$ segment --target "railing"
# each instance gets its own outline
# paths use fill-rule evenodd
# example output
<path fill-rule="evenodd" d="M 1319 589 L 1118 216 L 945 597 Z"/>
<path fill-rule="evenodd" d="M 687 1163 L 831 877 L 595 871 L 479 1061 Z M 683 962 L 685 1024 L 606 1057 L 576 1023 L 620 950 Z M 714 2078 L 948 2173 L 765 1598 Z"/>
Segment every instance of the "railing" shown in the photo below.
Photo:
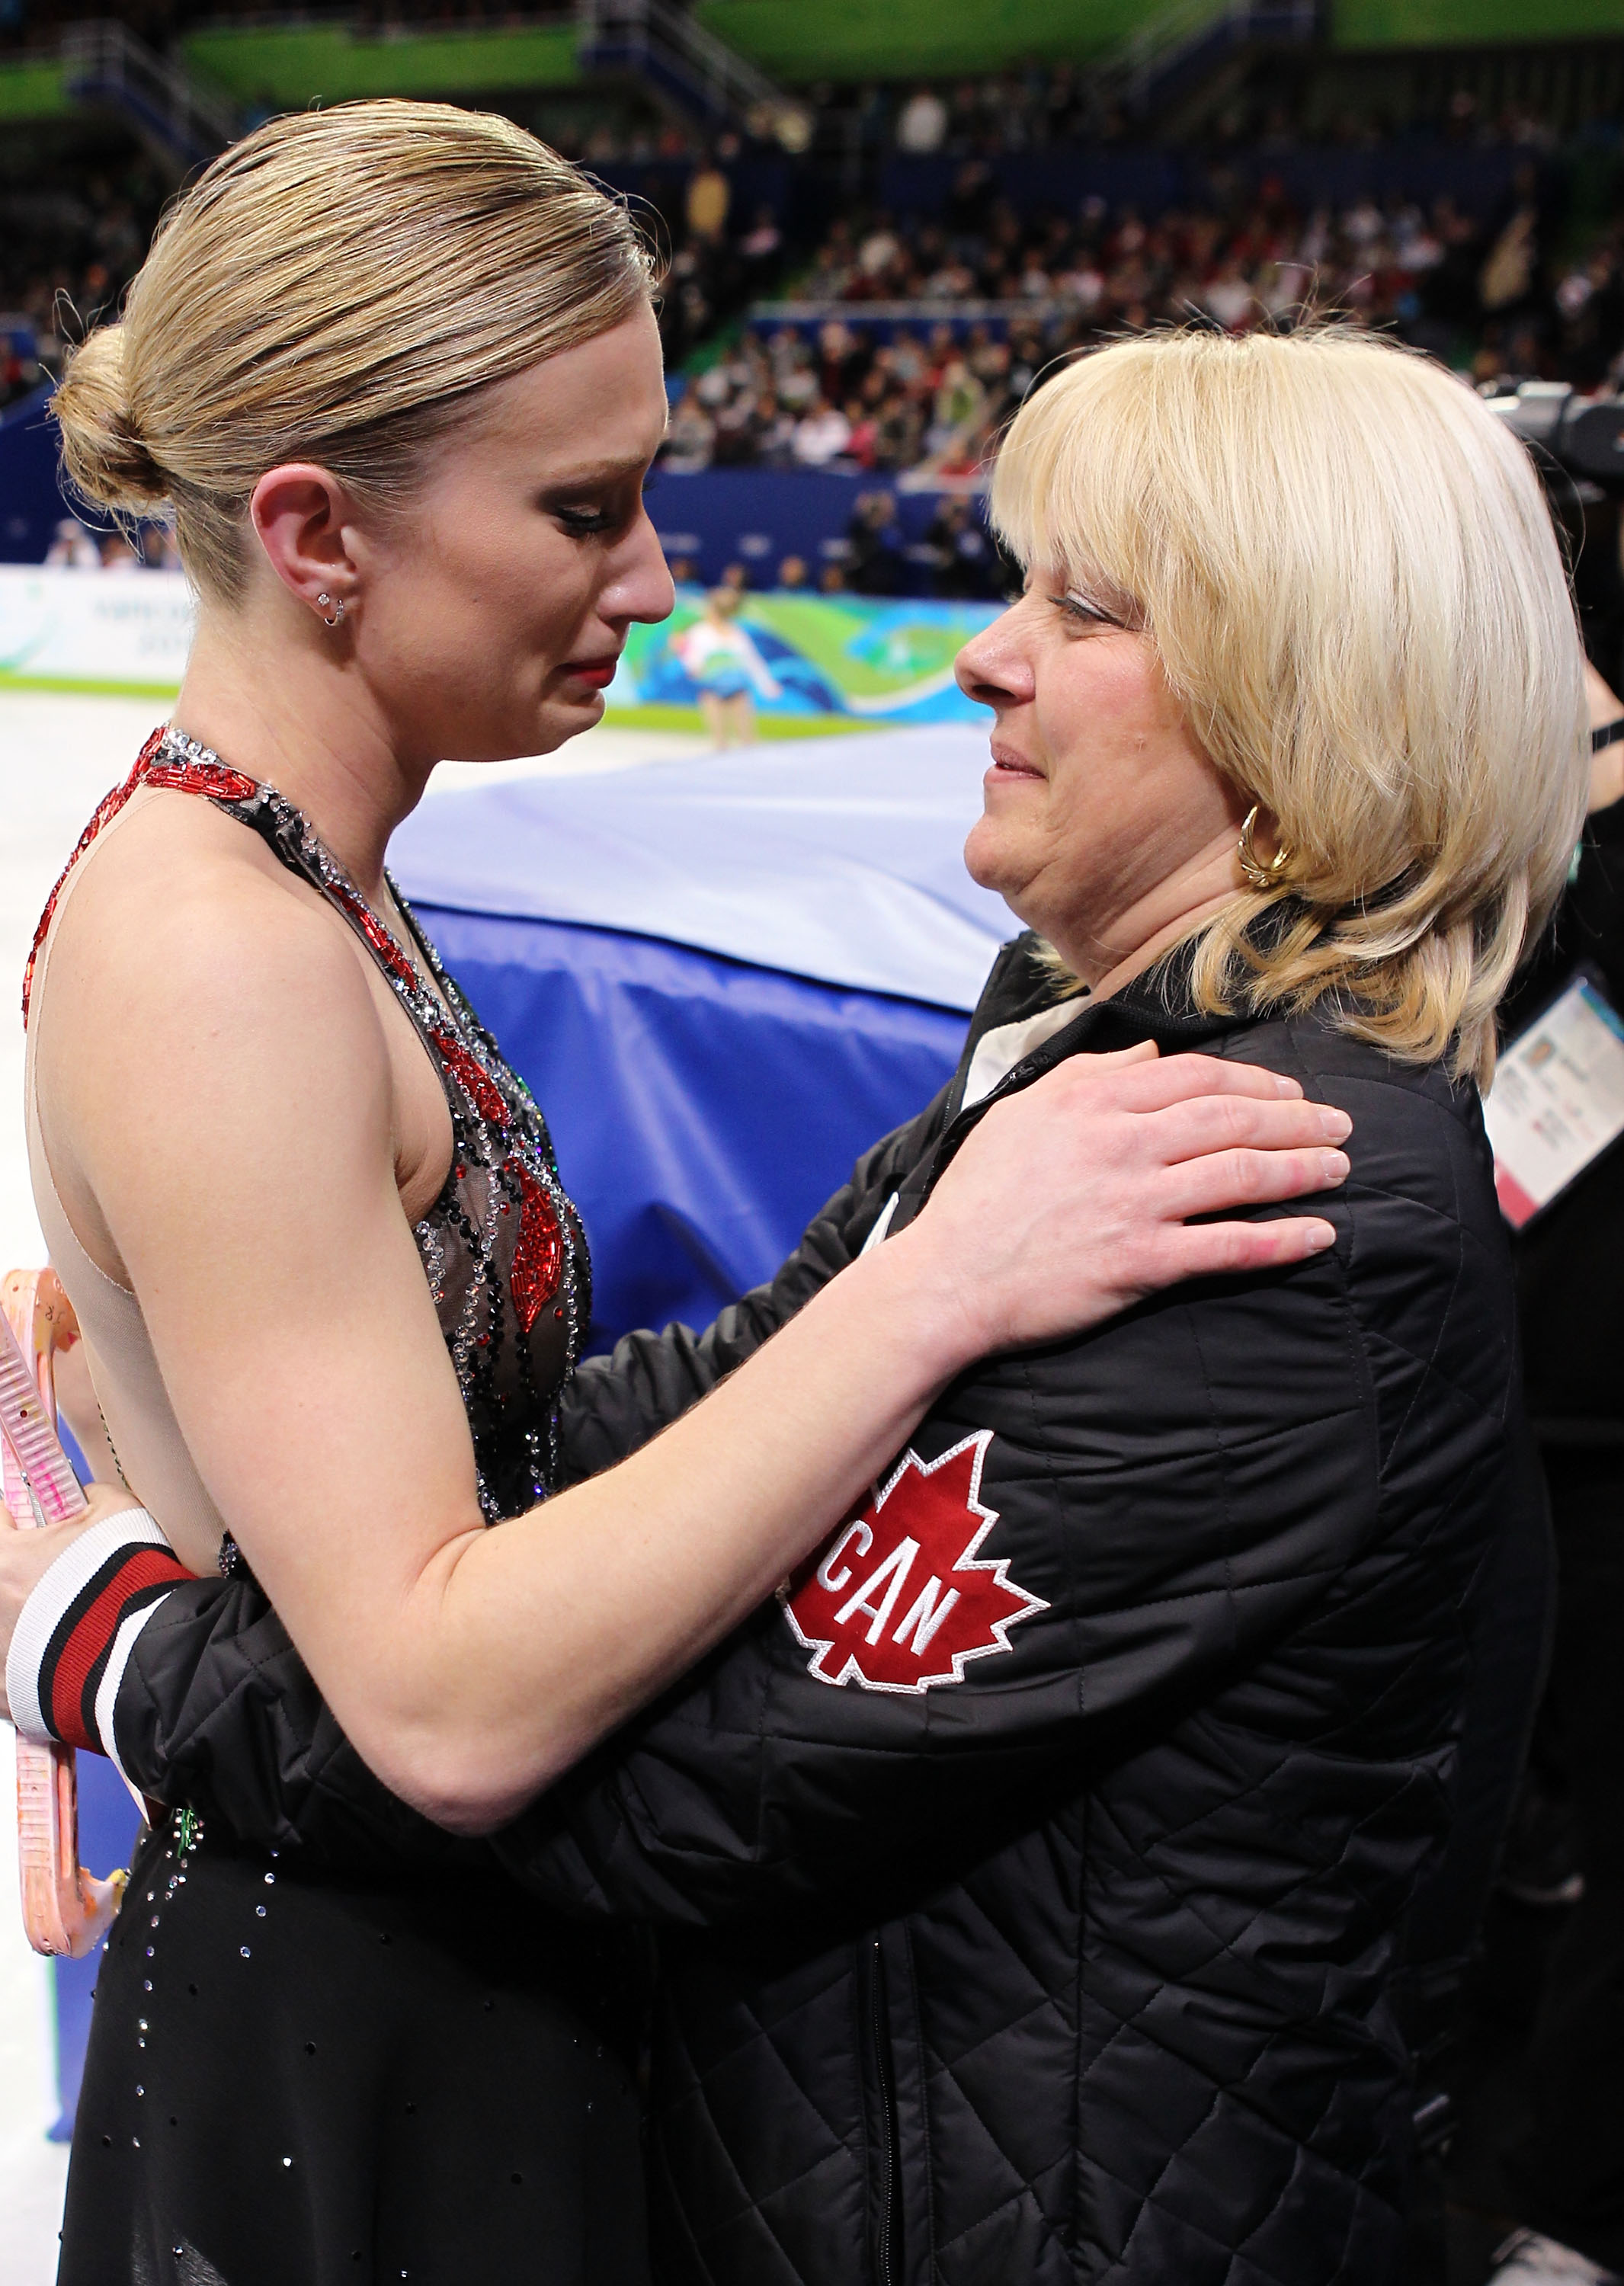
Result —
<path fill-rule="evenodd" d="M 983 322 L 1007 326 L 1029 319 L 1039 321 L 1076 314 L 1082 305 L 1076 296 L 1045 295 L 1009 298 L 955 300 L 926 296 L 895 300 L 847 301 L 837 298 L 758 300 L 749 304 L 748 316 L 751 325 L 800 327 L 839 319 L 854 328 L 881 324 L 919 326 L 943 323 L 956 328 Z"/>
<path fill-rule="evenodd" d="M 182 70 L 153 51 L 120 22 L 95 21 L 71 26 L 64 34 L 62 48 L 67 91 L 78 101 L 107 104 L 122 112 L 146 139 L 185 169 L 207 162 L 233 139 L 239 126 L 228 106 L 203 91 Z"/>
<path fill-rule="evenodd" d="M 629 66 L 685 107 L 715 122 L 729 121 L 780 142 L 789 151 L 805 150 L 811 138 L 811 115 L 769 77 L 692 18 L 661 0 L 578 0 L 580 60 L 590 67 Z"/>
<path fill-rule="evenodd" d="M 1173 0 L 1173 4 L 1149 19 L 1101 66 L 1101 77 L 1131 114 L 1142 114 L 1154 102 L 1159 91 L 1203 63 L 1248 42 L 1265 40 L 1306 43 L 1317 35 L 1320 21 L 1320 0 Z"/>

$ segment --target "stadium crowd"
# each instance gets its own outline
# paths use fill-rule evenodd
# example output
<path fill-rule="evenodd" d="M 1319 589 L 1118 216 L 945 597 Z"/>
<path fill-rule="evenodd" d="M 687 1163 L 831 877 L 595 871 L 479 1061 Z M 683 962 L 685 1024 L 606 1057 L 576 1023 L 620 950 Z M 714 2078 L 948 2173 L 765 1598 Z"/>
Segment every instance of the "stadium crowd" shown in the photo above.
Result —
<path fill-rule="evenodd" d="M 67 342 L 99 311 L 113 307 L 144 256 L 169 186 L 152 162 L 133 153 L 86 171 L 75 157 L 36 158 L 22 179 L 0 175 L 0 404 L 36 386 L 43 373 L 58 371 Z"/>
<path fill-rule="evenodd" d="M 911 87 L 871 87 L 847 91 L 835 100 L 856 114 L 865 140 L 914 154 L 989 157 L 1080 143 L 1115 143 L 1145 131 L 1114 92 L 1111 75 L 1088 73 L 1067 63 L 1032 63 L 1023 68 L 947 83 L 922 82 Z M 1212 139 L 1285 149 L 1313 139 L 1358 145 L 1382 139 L 1393 123 L 1375 109 L 1343 99 L 1317 117 L 1276 91 L 1265 90 L 1259 100 L 1242 99 L 1226 106 L 1212 122 Z M 1537 113 L 1518 103 L 1487 107 L 1471 89 L 1457 85 L 1446 93 L 1435 120 L 1426 122 L 1452 144 L 1549 146 L 1551 130 Z"/>
<path fill-rule="evenodd" d="M 1610 222 L 1563 260 L 1555 259 L 1550 202 L 1536 167 L 1521 167 L 1502 210 L 1480 221 L 1443 196 L 1428 211 L 1403 199 L 1299 214 L 1266 180 L 1252 203 L 1228 216 L 1193 209 L 1148 216 L 1089 200 L 1078 217 L 1018 215 L 1006 201 L 988 200 L 971 161 L 942 220 L 903 225 L 886 213 L 836 221 L 793 289 L 805 319 L 752 325 L 685 390 L 673 414 L 671 464 L 802 466 L 966 477 L 981 464 L 997 431 L 1046 365 L 1110 334 L 1194 318 L 1231 331 L 1285 322 L 1304 307 L 1339 310 L 1354 321 L 1399 333 L 1486 383 L 1506 375 L 1564 379 L 1590 390 L 1618 380 L 1624 367 L 1624 228 Z"/>
<path fill-rule="evenodd" d="M 1268 158 L 1291 131 L 1265 115 L 1243 167 L 1210 149 L 1179 203 L 1015 200 L 1000 179 L 999 154 L 1074 145 L 1100 133 L 1088 77 L 1058 66 L 952 85 L 840 95 L 891 154 L 945 161 L 934 211 L 903 210 L 817 195 L 815 161 L 775 163 L 735 134 L 703 148 L 672 123 L 590 114 L 545 129 L 562 147 L 648 204 L 668 259 L 661 319 L 674 396 L 668 469 L 833 469 L 875 478 L 855 511 L 845 556 L 818 574 L 872 593 L 996 594 L 998 571 L 967 494 L 1006 422 L 1040 376 L 1068 354 L 1116 334 L 1194 318 L 1229 331 L 1283 324 L 1308 307 L 1399 335 L 1489 387 L 1504 377 L 1559 379 L 1595 390 L 1624 379 L 1624 224 L 1610 218 L 1576 229 L 1554 130 L 1525 111 L 1483 112 L 1470 91 L 1456 87 L 1426 130 L 1435 142 L 1507 150 L 1499 199 L 1362 194 L 1336 204 L 1301 194 L 1313 169 Z M 35 387 L 95 312 L 114 305 L 143 256 L 169 187 L 155 167 L 134 153 L 90 171 L 67 154 L 0 181 L 0 405 Z M 948 495 L 928 532 L 903 543 L 894 490 L 929 485 Z M 1347 115 L 1334 138 L 1370 147 L 1374 122 Z"/>

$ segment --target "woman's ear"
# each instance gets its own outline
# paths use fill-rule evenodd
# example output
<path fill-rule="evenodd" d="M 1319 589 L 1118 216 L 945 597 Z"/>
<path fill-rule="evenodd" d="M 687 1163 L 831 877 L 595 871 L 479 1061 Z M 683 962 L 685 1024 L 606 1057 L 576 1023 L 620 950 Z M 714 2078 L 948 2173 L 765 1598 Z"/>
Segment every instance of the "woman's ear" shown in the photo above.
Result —
<path fill-rule="evenodd" d="M 258 480 L 249 501 L 253 525 L 269 563 L 286 589 L 309 609 L 319 612 L 331 624 L 356 602 L 359 575 L 349 548 L 349 528 L 353 520 L 353 506 L 343 486 L 327 470 L 315 464 L 294 463 L 273 468 Z"/>

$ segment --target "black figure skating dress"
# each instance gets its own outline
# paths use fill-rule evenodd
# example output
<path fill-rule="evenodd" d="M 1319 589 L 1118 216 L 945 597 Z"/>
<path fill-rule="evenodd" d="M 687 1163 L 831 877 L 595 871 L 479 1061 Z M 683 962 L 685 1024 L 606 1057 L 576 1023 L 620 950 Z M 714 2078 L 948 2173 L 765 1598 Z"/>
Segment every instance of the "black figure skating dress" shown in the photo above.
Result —
<path fill-rule="evenodd" d="M 343 1874 L 249 1847 L 179 1803 L 145 1832 L 101 1965 L 69 2177 L 59 2286 L 642 2286 L 646 2275 L 635 2088 L 639 1977 L 615 1940 L 552 1919 L 501 1873 L 483 1845 L 437 1836 L 407 1811 L 370 1837 Z M 454 1130 L 452 1169 L 415 1236 L 468 1412 L 484 1511 L 493 1525 L 545 1498 L 553 1472 L 550 1422 L 590 1309 L 587 1250 L 538 1110 L 420 935 L 408 954 L 288 803 L 177 733 L 164 732 L 98 814 L 79 854 L 148 785 L 211 800 L 342 912 L 384 974 L 442 1079 Z M 101 1277 L 71 1238 L 39 1146 L 30 1058 L 29 1123 L 42 1215 L 70 1297 Z M 113 1440 L 138 1493 L 141 1448 L 175 1428 L 110 1404 L 99 1382 Z M 148 1651 L 193 1591 L 181 1584 L 148 1621 Z M 135 1298 L 116 1289 L 122 1341 L 145 1339 Z M 177 1180 L 206 1179 L 177 1137 Z M 49 947 L 48 910 L 33 981 L 38 1005 Z M 321 1768 L 304 1765 L 284 1778 L 319 1789 Z M 93 1323 L 112 1304 L 89 1293 L 81 1314 Z M 312 1307 L 331 1266 L 312 1264 Z M 226 1534 L 222 1568 L 241 1564 Z"/>

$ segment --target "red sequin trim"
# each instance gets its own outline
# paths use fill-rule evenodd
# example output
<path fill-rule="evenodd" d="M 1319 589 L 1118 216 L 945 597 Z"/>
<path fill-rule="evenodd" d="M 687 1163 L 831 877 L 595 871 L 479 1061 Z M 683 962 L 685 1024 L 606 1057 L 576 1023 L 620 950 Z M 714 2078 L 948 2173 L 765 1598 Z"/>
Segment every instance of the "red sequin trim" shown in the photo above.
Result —
<path fill-rule="evenodd" d="M 476 1057 L 451 1033 L 438 1027 L 430 1027 L 430 1035 L 451 1070 L 482 1117 L 497 1128 L 505 1128 L 508 1122 L 508 1109 L 491 1076 Z"/>
<path fill-rule="evenodd" d="M 541 1310 L 553 1300 L 559 1289 L 564 1268 L 564 1238 L 556 1213 L 545 1191 L 520 1162 L 509 1162 L 522 1194 L 519 1231 L 509 1280 L 510 1293 L 521 1328 L 528 1335 Z"/>
<path fill-rule="evenodd" d="M 241 801 L 253 798 L 258 791 L 256 781 L 223 765 L 170 760 L 145 769 L 142 782 L 158 788 L 195 793 L 221 800 Z"/>
<path fill-rule="evenodd" d="M 358 894 L 340 881 L 329 881 L 330 893 L 356 922 L 358 927 L 392 975 L 409 989 L 416 989 L 420 979 L 394 937 Z"/>

